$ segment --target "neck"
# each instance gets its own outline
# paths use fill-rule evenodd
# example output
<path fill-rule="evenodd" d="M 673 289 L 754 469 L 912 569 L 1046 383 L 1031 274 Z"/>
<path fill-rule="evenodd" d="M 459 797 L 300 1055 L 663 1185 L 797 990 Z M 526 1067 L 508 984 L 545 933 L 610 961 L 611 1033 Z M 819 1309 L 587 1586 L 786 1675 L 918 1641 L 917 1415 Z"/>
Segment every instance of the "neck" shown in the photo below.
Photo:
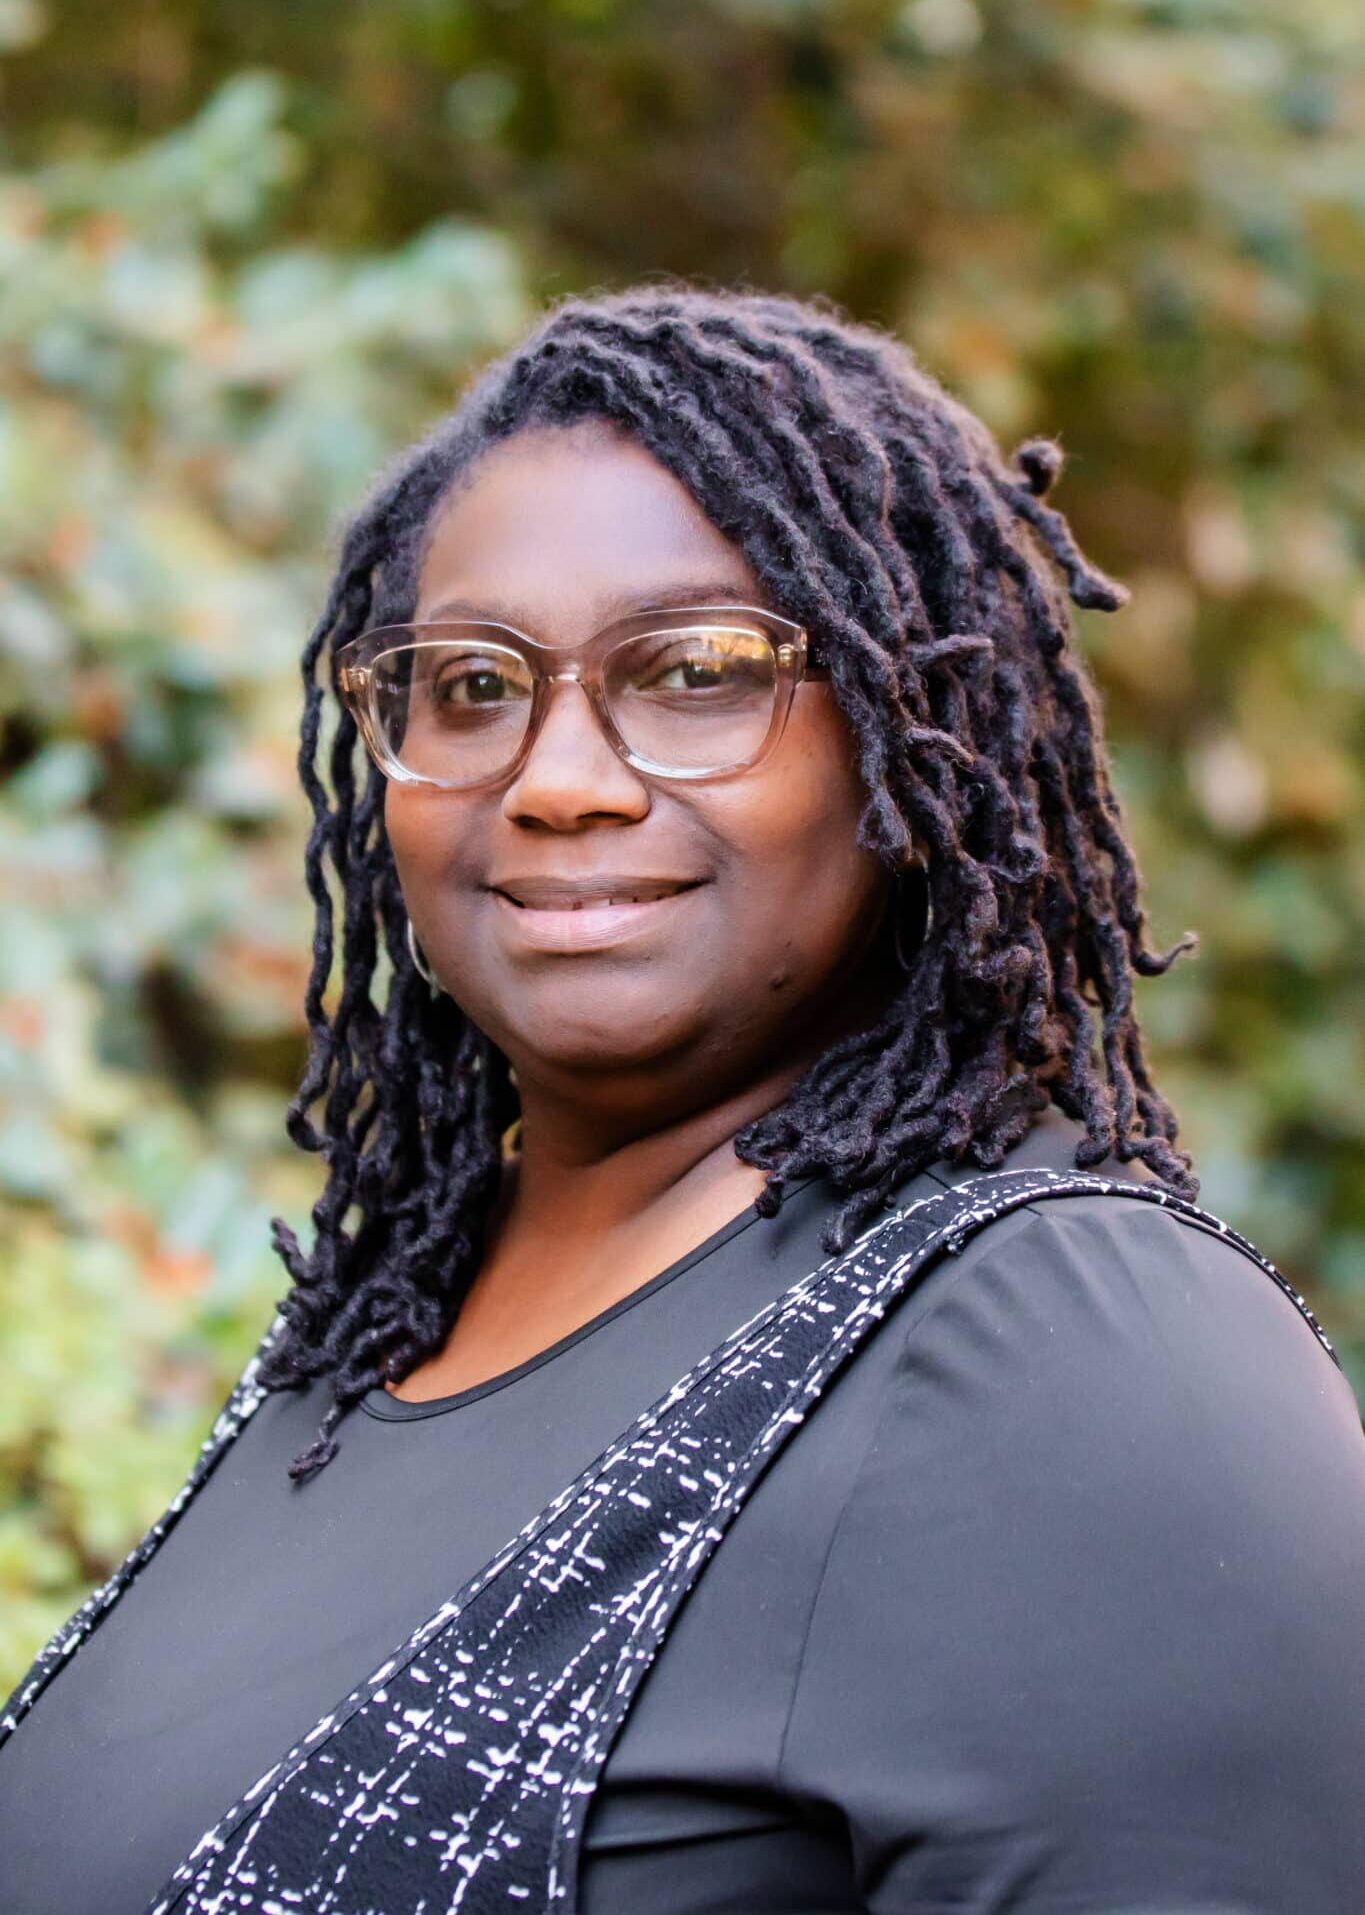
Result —
<path fill-rule="evenodd" d="M 647 1126 L 617 1113 L 606 1123 L 600 1110 L 583 1110 L 537 1094 L 532 1086 L 524 1086 L 522 1131 L 513 1202 L 522 1226 L 534 1227 L 540 1219 L 573 1217 L 574 1236 L 597 1237 L 674 1199 L 713 1197 L 735 1213 L 760 1193 L 765 1174 L 739 1161 L 732 1140 L 738 1130 L 782 1100 L 798 1072 L 775 1074 L 732 1094 Z"/>

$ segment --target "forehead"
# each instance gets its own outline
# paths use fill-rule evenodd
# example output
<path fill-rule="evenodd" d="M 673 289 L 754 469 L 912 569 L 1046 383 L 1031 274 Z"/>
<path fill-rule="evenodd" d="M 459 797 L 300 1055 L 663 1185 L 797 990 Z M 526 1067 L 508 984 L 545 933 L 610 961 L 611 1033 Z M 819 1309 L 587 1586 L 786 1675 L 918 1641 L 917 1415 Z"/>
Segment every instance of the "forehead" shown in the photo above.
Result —
<path fill-rule="evenodd" d="M 759 595 L 759 582 L 740 549 L 716 528 L 680 481 L 645 448 L 616 429 L 594 421 L 563 428 L 525 430 L 487 451 L 438 507 L 429 532 L 419 578 L 416 616 L 430 617 L 447 601 L 512 619 L 534 630 L 547 625 L 564 630 L 565 639 L 584 635 L 631 598 L 647 604 L 651 592 L 670 593 L 693 582 Z"/>

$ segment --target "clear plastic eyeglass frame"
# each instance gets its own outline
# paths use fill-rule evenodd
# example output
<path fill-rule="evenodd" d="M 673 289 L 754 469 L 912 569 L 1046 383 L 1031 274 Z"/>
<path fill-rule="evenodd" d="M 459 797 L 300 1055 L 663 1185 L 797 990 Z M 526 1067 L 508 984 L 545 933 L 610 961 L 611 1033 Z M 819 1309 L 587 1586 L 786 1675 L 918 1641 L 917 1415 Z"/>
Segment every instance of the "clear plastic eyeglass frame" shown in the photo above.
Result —
<path fill-rule="evenodd" d="M 764 607 L 729 602 L 647 609 L 613 621 L 576 647 L 551 646 L 501 621 L 456 618 L 374 627 L 340 647 L 335 654 L 335 682 L 339 696 L 351 714 L 375 763 L 385 775 L 401 784 L 451 790 L 473 790 L 504 783 L 516 776 L 530 755 L 548 707 L 551 687 L 562 679 L 578 684 L 588 699 L 601 732 L 621 760 L 650 777 L 698 782 L 731 776 L 752 769 L 773 751 L 785 730 L 796 686 L 806 677 L 827 677 L 827 668 L 814 658 L 804 627 Z M 642 636 L 672 635 L 703 623 L 761 631 L 773 652 L 772 708 L 766 732 L 751 751 L 730 763 L 700 768 L 662 764 L 632 748 L 614 719 L 603 676 L 611 653 Z M 404 764 L 387 740 L 378 705 L 377 664 L 385 654 L 418 646 L 480 640 L 519 653 L 530 673 L 532 686 L 524 735 L 507 761 L 488 774 L 464 779 L 442 779 L 419 773 Z"/>

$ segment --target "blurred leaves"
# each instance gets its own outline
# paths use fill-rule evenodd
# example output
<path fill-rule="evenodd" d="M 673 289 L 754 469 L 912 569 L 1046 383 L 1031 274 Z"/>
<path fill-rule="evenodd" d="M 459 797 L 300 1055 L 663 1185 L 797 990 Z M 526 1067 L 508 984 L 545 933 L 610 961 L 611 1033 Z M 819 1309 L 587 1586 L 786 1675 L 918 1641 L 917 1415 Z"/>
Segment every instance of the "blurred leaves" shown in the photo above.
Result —
<path fill-rule="evenodd" d="M 303 812 L 294 765 L 298 651 L 324 587 L 329 531 L 394 449 L 452 401 L 464 374 L 530 316 L 515 250 L 494 233 L 457 219 L 439 222 L 379 255 L 275 239 L 299 152 L 279 80 L 248 74 L 230 79 L 191 124 L 116 161 L 67 160 L 0 177 L 0 962 L 0 1688 L 17 1677 L 37 1643 L 161 1509 L 285 1283 L 268 1239 L 271 1214 L 304 1220 L 317 1175 L 283 1140 L 282 1114 L 302 1060 L 300 1008 L 310 943 L 301 872 Z"/>
<path fill-rule="evenodd" d="M 303 1054 L 299 1012 L 308 946 L 295 749 L 298 651 L 322 595 L 330 535 L 388 456 L 452 401 L 468 369 L 515 336 L 543 296 L 666 270 L 828 294 L 899 333 L 1004 439 L 1053 432 L 1069 452 L 1057 498 L 1086 550 L 1134 590 L 1123 612 L 1080 621 L 1105 699 L 1158 943 L 1197 926 L 1203 951 L 1140 995 L 1161 1076 L 1182 1113 L 1209 1204 L 1251 1235 L 1305 1288 L 1365 1389 L 1365 574 L 1365 25 L 1345 0 L 550 0 L 151 1 L 138 9 L 0 3 L 5 168 L 0 179 L 0 1188 L 0 1686 L 163 1506 L 283 1285 L 266 1223 L 305 1219 L 318 1174 L 283 1141 L 282 1114 Z"/>

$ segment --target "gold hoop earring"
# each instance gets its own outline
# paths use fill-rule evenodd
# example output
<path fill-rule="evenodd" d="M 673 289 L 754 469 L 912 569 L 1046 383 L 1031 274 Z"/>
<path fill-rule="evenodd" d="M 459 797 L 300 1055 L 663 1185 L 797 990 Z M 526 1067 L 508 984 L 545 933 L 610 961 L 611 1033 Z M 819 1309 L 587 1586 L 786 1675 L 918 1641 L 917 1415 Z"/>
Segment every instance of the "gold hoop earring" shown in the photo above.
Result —
<path fill-rule="evenodd" d="M 406 922 L 406 941 L 415 969 L 434 991 L 439 992 L 442 988 L 421 952 L 416 940 L 412 923 L 409 917 Z"/>

